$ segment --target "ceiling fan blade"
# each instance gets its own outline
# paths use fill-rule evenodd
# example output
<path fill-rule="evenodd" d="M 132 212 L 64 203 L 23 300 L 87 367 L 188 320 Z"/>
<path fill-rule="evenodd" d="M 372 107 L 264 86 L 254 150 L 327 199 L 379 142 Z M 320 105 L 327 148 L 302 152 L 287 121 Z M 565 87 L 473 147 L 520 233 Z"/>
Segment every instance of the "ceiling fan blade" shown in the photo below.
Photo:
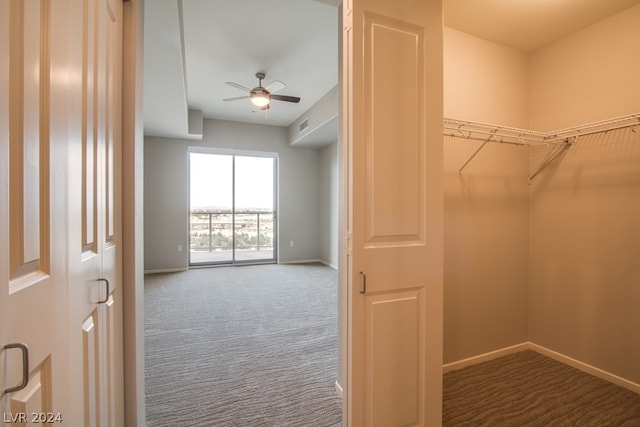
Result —
<path fill-rule="evenodd" d="M 272 94 L 286 87 L 286 84 L 278 80 L 277 80 L 266 86 L 266 89 Z"/>
<path fill-rule="evenodd" d="M 241 97 L 226 98 L 222 100 L 225 101 L 233 101 L 243 99 L 247 99 L 251 97 L 249 96 L 239 96 Z"/>
<path fill-rule="evenodd" d="M 298 97 L 283 95 L 271 95 L 271 99 L 289 102 L 298 103 L 300 100 L 300 98 Z"/>
<path fill-rule="evenodd" d="M 237 83 L 233 82 L 225 82 L 226 84 L 236 88 L 250 93 L 251 89 Z"/>

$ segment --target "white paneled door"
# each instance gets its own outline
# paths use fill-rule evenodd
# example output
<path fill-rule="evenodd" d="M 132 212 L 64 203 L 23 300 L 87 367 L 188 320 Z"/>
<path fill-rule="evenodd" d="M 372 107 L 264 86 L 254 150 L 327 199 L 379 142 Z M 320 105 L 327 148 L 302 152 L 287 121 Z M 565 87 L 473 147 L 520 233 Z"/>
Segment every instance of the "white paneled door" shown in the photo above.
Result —
<path fill-rule="evenodd" d="M 120 188 L 122 0 L 0 0 L 0 351 L 1 425 L 34 425 L 46 422 L 72 426 L 123 426 L 120 219 Z"/>
<path fill-rule="evenodd" d="M 343 3 L 343 119 L 344 161 L 346 172 L 346 282 L 348 286 L 347 399 L 345 424 L 351 426 L 436 426 L 441 424 L 442 342 L 442 11 L 440 0 L 348 0 Z"/>

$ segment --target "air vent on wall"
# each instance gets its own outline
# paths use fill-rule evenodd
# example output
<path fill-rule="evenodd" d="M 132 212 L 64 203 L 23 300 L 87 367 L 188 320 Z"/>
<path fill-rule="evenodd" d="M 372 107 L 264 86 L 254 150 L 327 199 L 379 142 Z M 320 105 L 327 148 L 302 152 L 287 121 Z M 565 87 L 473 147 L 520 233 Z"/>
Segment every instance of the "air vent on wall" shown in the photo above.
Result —
<path fill-rule="evenodd" d="M 301 133 L 309 127 L 309 118 L 307 117 L 301 121 L 299 125 L 299 133 Z"/>

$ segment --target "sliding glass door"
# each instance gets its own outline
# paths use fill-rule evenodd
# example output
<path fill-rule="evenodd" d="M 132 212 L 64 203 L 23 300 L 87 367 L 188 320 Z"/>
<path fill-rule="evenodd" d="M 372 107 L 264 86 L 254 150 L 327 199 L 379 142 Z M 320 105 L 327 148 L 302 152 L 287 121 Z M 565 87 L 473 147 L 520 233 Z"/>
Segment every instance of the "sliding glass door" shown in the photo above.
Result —
<path fill-rule="evenodd" d="M 234 152 L 224 151 L 204 151 L 190 150 L 190 265 L 196 265 L 264 262 L 275 261 L 277 252 L 276 213 L 276 174 L 277 160 L 275 154 Z"/>

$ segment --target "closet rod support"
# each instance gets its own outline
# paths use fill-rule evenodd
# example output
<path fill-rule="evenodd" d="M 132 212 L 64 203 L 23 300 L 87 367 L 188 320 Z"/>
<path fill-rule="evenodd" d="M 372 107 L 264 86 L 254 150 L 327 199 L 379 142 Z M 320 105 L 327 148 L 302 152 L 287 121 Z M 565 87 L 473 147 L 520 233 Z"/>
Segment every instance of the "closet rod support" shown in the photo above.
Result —
<path fill-rule="evenodd" d="M 494 129 L 491 134 L 478 148 L 467 160 L 459 169 L 458 174 L 458 176 L 461 176 L 463 170 L 479 152 L 483 149 L 485 145 L 493 139 L 494 139 L 494 135 L 497 130 L 498 129 Z"/>
<path fill-rule="evenodd" d="M 536 169 L 528 178 L 528 184 L 530 185 L 535 177 L 541 172 L 572 144 L 572 142 L 569 138 L 565 139 L 565 140 L 563 145 L 553 145 L 545 158 Z"/>

